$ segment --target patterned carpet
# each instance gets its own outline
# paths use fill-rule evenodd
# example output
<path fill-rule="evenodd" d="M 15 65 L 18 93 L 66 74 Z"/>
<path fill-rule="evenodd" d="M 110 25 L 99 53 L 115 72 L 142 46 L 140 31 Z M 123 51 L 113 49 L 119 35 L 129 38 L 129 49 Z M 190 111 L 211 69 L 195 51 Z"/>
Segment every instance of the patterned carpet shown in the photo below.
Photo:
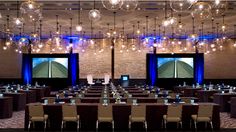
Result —
<path fill-rule="evenodd" d="M 14 112 L 12 118 L 6 119 L 0 119 L 0 128 L 23 128 L 24 126 L 24 113 L 26 112 L 22 111 L 19 111 L 21 112 Z M 236 128 L 236 118 L 230 118 L 230 114 L 226 113 L 222 113 L 220 114 L 221 120 L 221 128 Z"/>

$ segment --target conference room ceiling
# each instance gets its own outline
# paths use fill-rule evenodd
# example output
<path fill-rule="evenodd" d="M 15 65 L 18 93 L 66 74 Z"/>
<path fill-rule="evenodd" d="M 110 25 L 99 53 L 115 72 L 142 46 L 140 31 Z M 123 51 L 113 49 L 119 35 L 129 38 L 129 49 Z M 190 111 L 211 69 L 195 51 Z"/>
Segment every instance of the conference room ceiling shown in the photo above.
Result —
<path fill-rule="evenodd" d="M 133 25 L 137 26 L 137 22 L 140 21 L 140 28 L 143 29 L 146 25 L 146 16 L 149 16 L 148 23 L 149 27 L 148 28 L 150 34 L 153 33 L 154 27 L 154 18 L 157 18 L 157 25 L 162 24 L 161 23 L 164 18 L 165 10 L 164 12 L 165 5 L 165 1 L 155 0 L 150 1 L 146 0 L 139 1 L 136 11 L 131 12 L 127 12 L 122 10 L 117 10 L 116 22 L 116 26 L 120 32 L 122 29 L 122 20 L 125 24 L 125 34 L 132 34 L 133 30 Z M 78 34 L 75 30 L 75 25 L 77 24 L 78 0 L 59 0 L 55 1 L 49 0 L 37 0 L 37 2 L 41 4 L 43 16 L 43 35 L 48 36 L 51 30 L 52 32 L 56 31 L 56 15 L 59 15 L 59 23 L 62 27 L 62 31 L 64 34 L 69 33 L 70 22 L 70 18 L 73 18 L 73 23 L 74 27 L 73 30 L 73 34 Z M 100 10 L 102 15 L 101 20 L 93 23 L 94 33 L 99 34 L 97 33 L 107 31 L 107 24 L 109 23 L 111 29 L 113 26 L 113 11 L 107 10 L 103 7 L 100 0 L 96 0 L 96 8 Z M 0 1 L 0 10 L 2 17 L 0 20 L 0 27 L 2 30 L 6 21 L 6 16 L 10 14 L 11 25 L 10 23 L 11 28 L 14 33 L 19 33 L 19 29 L 13 26 L 12 18 L 16 17 L 17 2 L 12 0 L 7 1 Z M 83 24 L 83 31 L 90 35 L 91 29 L 91 23 L 88 17 L 88 13 L 93 7 L 93 0 L 88 1 L 86 0 L 81 0 L 81 20 Z M 232 36 L 236 18 L 236 1 L 229 0 L 228 9 L 225 14 L 225 22 L 229 27 L 226 32 Z M 174 16 L 178 18 L 178 14 L 182 14 L 182 21 L 185 25 L 186 33 L 187 34 L 192 32 L 192 18 L 189 11 L 178 13 L 180 12 L 174 12 Z M 205 34 L 212 31 L 211 20 L 211 15 L 208 19 L 204 20 L 204 32 Z M 33 23 L 25 20 L 25 33 L 28 34 L 33 32 Z M 214 27 L 217 23 L 222 24 L 222 16 L 215 17 Z M 196 33 L 201 27 L 201 21 L 196 19 Z M 171 28 L 169 27 L 166 29 L 167 33 L 171 34 Z M 168 3 L 168 15 L 170 15 L 170 11 L 169 0 Z"/>

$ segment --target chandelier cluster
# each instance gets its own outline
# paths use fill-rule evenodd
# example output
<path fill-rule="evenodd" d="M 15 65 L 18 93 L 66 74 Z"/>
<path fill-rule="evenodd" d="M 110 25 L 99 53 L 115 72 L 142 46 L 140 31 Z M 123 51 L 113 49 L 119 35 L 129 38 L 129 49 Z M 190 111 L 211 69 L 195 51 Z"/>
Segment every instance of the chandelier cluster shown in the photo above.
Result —
<path fill-rule="evenodd" d="M 138 0 L 100 0 L 104 8 L 114 13 L 114 23 L 113 28 L 109 28 L 110 24 L 107 24 L 108 30 L 100 31 L 98 35 L 94 33 L 94 23 L 100 20 L 102 14 L 98 8 L 96 8 L 96 0 L 94 0 L 93 6 L 89 13 L 89 17 L 91 24 L 91 32 L 90 36 L 84 31 L 83 24 L 81 21 L 81 12 L 82 10 L 80 0 L 78 2 L 77 22 L 75 25 L 75 29 L 78 34 L 77 40 L 73 39 L 72 28 L 72 18 L 70 18 L 69 37 L 66 38 L 61 31 L 62 26 L 59 22 L 59 16 L 56 14 L 56 30 L 50 33 L 50 37 L 46 42 L 42 42 L 42 10 L 40 4 L 32 0 L 28 0 L 20 5 L 17 0 L 17 12 L 16 16 L 13 20 L 15 27 L 20 30 L 19 38 L 15 40 L 14 34 L 9 27 L 11 21 L 8 15 L 4 30 L 6 41 L 3 47 L 4 50 L 8 49 L 12 44 L 18 53 L 22 53 L 23 48 L 29 46 L 33 52 L 39 53 L 43 47 L 49 47 L 51 52 L 69 52 L 71 48 L 81 48 L 83 53 L 87 47 L 93 47 L 96 54 L 104 51 L 104 44 L 106 40 L 110 41 L 111 40 L 117 43 L 119 49 L 122 54 L 123 52 L 136 51 L 141 52 L 141 48 L 152 51 L 155 47 L 157 52 L 169 52 L 173 53 L 177 51 L 180 52 L 194 52 L 196 51 L 204 53 L 210 53 L 211 51 L 222 50 L 224 42 L 227 40 L 226 34 L 228 26 L 225 22 L 225 13 L 227 9 L 227 1 L 221 0 L 207 1 L 207 2 L 195 0 L 171 0 L 165 1 L 164 14 L 164 19 L 157 17 L 154 18 L 154 28 L 152 33 L 149 27 L 149 17 L 146 15 L 146 27 L 141 27 L 145 21 L 137 20 L 136 24 L 132 23 L 133 31 L 132 33 L 125 33 L 125 23 L 123 19 L 123 23 L 122 32 L 116 24 L 116 15 L 120 10 L 129 12 L 130 11 L 135 11 L 138 5 Z M 192 18 L 192 33 L 186 35 L 186 28 L 181 14 L 188 13 Z M 32 33 L 27 36 L 24 33 L 24 23 L 28 22 L 33 23 L 34 27 Z M 212 32 L 205 33 L 204 24 L 205 20 L 211 18 L 212 20 Z M 214 18 L 222 15 L 222 22 L 215 23 Z M 200 28 L 196 29 L 196 21 L 201 22 Z M 208 36 L 207 35 L 212 37 L 207 39 L 203 36 Z M 159 18 L 161 23 L 157 24 Z M 37 28 L 37 24 L 39 21 L 39 28 Z M 233 47 L 236 47 L 236 43 L 234 43 Z M 233 35 L 236 36 L 236 30 Z M 110 48 L 115 48 L 111 46 L 107 46 Z M 174 16 L 178 13 L 178 17 Z"/>

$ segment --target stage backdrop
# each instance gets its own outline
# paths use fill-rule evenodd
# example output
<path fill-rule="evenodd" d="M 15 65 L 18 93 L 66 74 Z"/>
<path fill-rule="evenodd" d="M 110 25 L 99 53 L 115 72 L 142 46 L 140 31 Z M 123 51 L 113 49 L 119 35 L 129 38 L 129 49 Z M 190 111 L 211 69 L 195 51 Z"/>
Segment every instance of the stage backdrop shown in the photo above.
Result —
<path fill-rule="evenodd" d="M 147 84 L 153 86 L 155 86 L 161 83 L 181 83 L 181 85 L 183 81 L 187 81 L 190 86 L 190 83 L 197 83 L 202 84 L 204 79 L 204 55 L 200 53 L 198 54 L 151 54 L 147 54 L 146 57 L 146 76 Z M 165 66 L 159 66 L 162 65 L 165 64 Z M 175 68 L 178 66 L 178 69 Z M 177 75 L 175 74 L 179 74 L 179 76 Z"/>
<path fill-rule="evenodd" d="M 74 86 L 78 84 L 79 76 L 79 63 L 78 65 L 79 54 L 23 54 L 22 65 L 22 77 L 24 84 L 32 84 L 36 81 L 43 82 L 46 84 L 53 81 L 59 85 L 61 83 L 67 83 L 64 85 L 69 85 Z M 55 74 L 54 75 L 55 77 L 52 75 L 49 75 L 53 77 L 47 77 L 43 73 L 39 74 L 39 77 L 33 77 L 33 63 L 38 63 L 36 62 L 37 61 L 33 62 L 33 58 L 37 58 L 42 59 L 40 58 L 47 59 L 49 58 L 54 59 L 60 59 L 55 61 L 50 65 L 53 65 L 55 67 L 63 67 L 64 64 L 65 66 L 65 68 L 59 69 L 55 69 L 59 72 Z M 50 69 L 46 67 L 48 66 L 45 66 L 46 70 L 44 71 L 46 71 Z M 65 63 L 64 61 L 62 60 L 59 60 L 64 58 Z M 57 63 L 58 62 L 59 62 L 62 61 L 61 64 Z M 58 76 L 62 76 L 63 77 L 58 77 Z"/>

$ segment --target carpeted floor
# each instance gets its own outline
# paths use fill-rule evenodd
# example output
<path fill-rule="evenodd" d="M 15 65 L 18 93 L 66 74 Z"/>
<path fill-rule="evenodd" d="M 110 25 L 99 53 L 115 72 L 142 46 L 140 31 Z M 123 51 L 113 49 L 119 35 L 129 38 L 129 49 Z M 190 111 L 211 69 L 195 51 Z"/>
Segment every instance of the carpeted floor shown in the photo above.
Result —
<path fill-rule="evenodd" d="M 0 119 L 0 128 L 23 128 L 24 126 L 24 111 L 19 111 L 21 112 L 14 112 L 12 118 L 6 119 Z M 236 118 L 230 118 L 230 114 L 226 113 L 222 113 L 220 114 L 221 120 L 221 128 L 236 128 Z"/>

